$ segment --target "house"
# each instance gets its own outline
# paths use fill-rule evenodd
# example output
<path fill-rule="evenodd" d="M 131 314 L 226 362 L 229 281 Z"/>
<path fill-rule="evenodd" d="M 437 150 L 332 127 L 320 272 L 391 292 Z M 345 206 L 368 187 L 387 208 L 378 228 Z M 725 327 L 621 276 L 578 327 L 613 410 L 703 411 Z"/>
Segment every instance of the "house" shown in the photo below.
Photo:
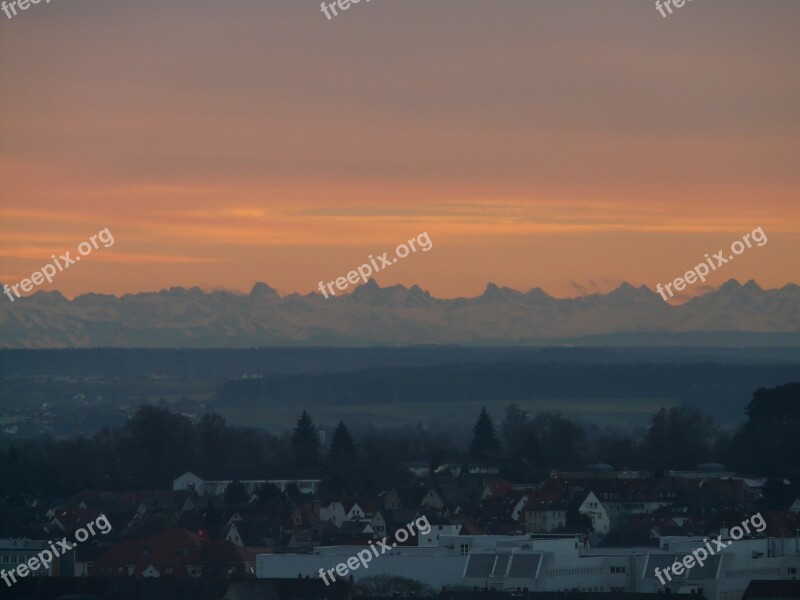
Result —
<path fill-rule="evenodd" d="M 187 578 L 241 576 L 248 574 L 248 561 L 235 545 L 227 541 L 212 541 L 181 528 L 171 528 L 143 540 L 126 540 L 97 558 L 94 565 L 94 575 L 101 577 L 128 577 Z"/>
<path fill-rule="evenodd" d="M 368 540 L 375 537 L 375 533 L 369 521 L 365 520 L 356 519 L 344 522 L 340 528 L 340 532 L 343 539 L 359 539 Z"/>
<path fill-rule="evenodd" d="M 440 545 L 439 541 L 441 536 L 456 536 L 460 534 L 462 527 L 462 523 L 448 519 L 428 518 L 431 528 L 429 533 L 423 534 L 415 529 L 416 537 L 416 545 L 422 547 L 437 547 Z M 412 537 L 410 541 L 414 541 Z"/>
<path fill-rule="evenodd" d="M 378 499 L 366 497 L 355 498 L 349 497 L 343 497 L 343 498 L 333 501 L 327 506 L 321 506 L 319 509 L 319 519 L 323 521 L 329 521 L 338 527 L 349 521 L 362 520 L 371 521 L 379 511 L 381 504 Z"/>
<path fill-rule="evenodd" d="M 37 556 L 40 551 L 48 548 L 48 541 L 24 539 L 15 539 L 1 538 L 0 543 L 0 564 L 5 570 L 9 571 Z M 30 573 L 34 576 L 49 576 L 60 575 L 73 576 L 68 567 L 74 551 L 69 551 L 67 558 L 57 558 L 49 565 L 45 567 L 40 563 L 38 568 Z"/>
<path fill-rule="evenodd" d="M 94 523 L 103 513 L 99 510 L 93 509 L 71 508 L 55 510 L 48 526 L 47 530 L 52 533 L 67 534 L 73 534 L 77 529 L 82 528 L 88 523 Z"/>
<path fill-rule="evenodd" d="M 381 538 L 387 535 L 387 522 L 382 512 L 378 509 L 370 522 L 370 524 L 377 537 Z"/>
<path fill-rule="evenodd" d="M 487 481 L 479 498 L 482 500 L 489 497 L 497 497 L 502 496 L 513 491 L 513 486 L 510 482 L 500 479 L 492 479 Z"/>
<path fill-rule="evenodd" d="M 520 521 L 523 516 L 523 512 L 529 502 L 531 497 L 528 493 L 521 491 L 512 491 L 502 497 L 502 503 L 507 509 L 512 520 L 516 521 Z"/>
<path fill-rule="evenodd" d="M 92 544 L 80 544 L 75 547 L 74 554 L 74 577 L 86 577 L 93 575 L 94 566 L 96 559 L 107 551 Z"/>
<path fill-rule="evenodd" d="M 567 494 L 565 490 L 549 488 L 532 492 L 524 508 L 524 519 L 526 531 L 530 533 L 549 533 L 565 527 L 568 508 L 567 503 Z"/>
<path fill-rule="evenodd" d="M 436 490 L 431 488 L 424 494 L 419 506 L 436 510 L 442 510 L 445 506 L 444 500 L 442 498 Z"/>
<path fill-rule="evenodd" d="M 205 495 L 205 482 L 203 479 L 188 470 L 187 472 L 177 478 L 173 482 L 173 491 L 184 490 L 196 493 L 200 495 Z"/>
<path fill-rule="evenodd" d="M 603 535 L 608 534 L 618 522 L 621 510 L 618 503 L 603 503 L 594 492 L 589 492 L 585 499 L 578 508 L 579 513 L 590 517 L 594 532 Z"/>
<path fill-rule="evenodd" d="M 223 538 L 239 547 L 255 547 L 262 548 L 274 545 L 280 534 L 280 526 L 265 520 L 236 520 L 230 524 Z"/>
<path fill-rule="evenodd" d="M 397 488 L 393 490 L 399 500 L 399 505 L 385 508 L 402 509 L 415 509 L 421 506 L 424 497 L 429 487 L 422 485 L 418 485 L 400 488 Z"/>
<path fill-rule="evenodd" d="M 412 509 L 423 507 L 436 510 L 442 510 L 445 506 L 444 500 L 438 492 L 432 487 L 420 486 L 410 486 L 412 487 L 395 488 L 386 493 L 382 494 L 383 508 L 387 510 Z"/>

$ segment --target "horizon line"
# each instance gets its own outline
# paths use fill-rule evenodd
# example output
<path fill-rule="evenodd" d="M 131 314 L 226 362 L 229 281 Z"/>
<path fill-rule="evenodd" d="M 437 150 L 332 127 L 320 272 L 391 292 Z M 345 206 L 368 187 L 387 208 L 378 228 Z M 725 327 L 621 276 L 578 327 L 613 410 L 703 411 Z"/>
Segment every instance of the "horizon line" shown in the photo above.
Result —
<path fill-rule="evenodd" d="M 282 300 L 293 297 L 324 299 L 321 294 L 313 290 L 305 294 L 298 292 L 282 293 L 265 282 L 255 281 L 249 291 L 203 286 L 175 286 L 148 291 L 131 292 L 120 295 L 90 291 L 79 294 L 70 298 L 59 290 L 38 290 L 32 294 L 18 298 L 17 300 L 31 299 L 40 296 L 58 295 L 70 303 L 87 296 L 113 297 L 117 300 L 133 296 L 155 295 L 173 292 L 199 292 L 206 296 L 217 293 L 243 297 L 255 295 L 257 291 L 265 290 L 273 293 Z M 508 286 L 500 286 L 490 281 L 486 285 L 482 294 L 474 296 L 458 296 L 450 298 L 436 297 L 416 283 L 409 286 L 399 283 L 386 286 L 382 286 L 373 278 L 366 283 L 359 285 L 349 292 L 333 297 L 340 299 L 346 298 L 358 293 L 363 289 L 389 290 L 399 288 L 408 291 L 416 289 L 434 300 L 446 301 L 465 300 L 482 298 L 494 290 L 512 292 L 521 296 L 536 294 L 555 300 L 575 300 L 584 298 L 609 296 L 622 290 L 631 290 L 647 292 L 655 296 L 659 296 L 658 292 L 644 284 L 636 287 L 624 280 L 615 288 L 607 292 L 594 292 L 573 296 L 557 297 L 546 292 L 540 287 L 533 287 L 525 291 L 515 289 Z M 664 303 L 673 306 L 682 305 L 694 299 L 718 292 L 725 287 L 754 287 L 761 291 L 776 291 L 800 286 L 800 284 L 791 282 L 780 287 L 763 288 L 753 277 L 742 284 L 737 278 L 730 278 L 718 286 L 689 297 L 676 297 L 677 303 Z"/>

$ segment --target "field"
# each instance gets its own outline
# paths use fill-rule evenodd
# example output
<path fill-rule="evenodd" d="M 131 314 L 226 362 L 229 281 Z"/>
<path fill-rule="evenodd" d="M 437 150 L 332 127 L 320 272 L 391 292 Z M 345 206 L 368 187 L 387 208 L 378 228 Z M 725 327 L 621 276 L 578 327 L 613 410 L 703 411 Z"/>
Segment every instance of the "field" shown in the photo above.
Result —
<path fill-rule="evenodd" d="M 432 403 L 372 404 L 347 404 L 330 406 L 304 406 L 300 404 L 266 408 L 250 407 L 215 407 L 215 411 L 223 415 L 231 424 L 263 427 L 272 431 L 287 430 L 293 427 L 300 411 L 305 408 L 322 429 L 332 429 L 341 419 L 350 427 L 359 428 L 373 425 L 382 426 L 389 423 L 393 426 L 414 426 L 419 422 L 437 429 L 442 428 L 463 431 L 473 425 L 481 409 L 485 405 L 497 424 L 502 418 L 507 401 L 488 403 L 477 401 L 444 401 Z M 532 413 L 547 410 L 559 411 L 566 416 L 585 425 L 595 425 L 602 428 L 608 426 L 626 429 L 637 429 L 648 426 L 653 415 L 663 406 L 679 405 L 678 399 L 654 398 L 656 399 L 578 400 L 533 400 L 516 402 L 520 407 Z"/>

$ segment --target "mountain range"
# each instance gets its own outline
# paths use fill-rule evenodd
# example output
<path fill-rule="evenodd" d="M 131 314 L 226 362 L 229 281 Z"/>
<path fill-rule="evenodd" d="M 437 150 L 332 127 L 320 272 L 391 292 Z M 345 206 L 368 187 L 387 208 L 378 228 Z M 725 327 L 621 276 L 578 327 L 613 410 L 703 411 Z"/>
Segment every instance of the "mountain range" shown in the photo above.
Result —
<path fill-rule="evenodd" d="M 301 345 L 350 346 L 440 344 L 486 345 L 733 346 L 800 346 L 800 287 L 792 283 L 779 289 L 764 290 L 752 280 L 743 285 L 732 279 L 716 290 L 677 306 L 667 305 L 656 292 L 624 283 L 612 292 L 567 299 L 553 298 L 537 287 L 525 293 L 489 283 L 482 295 L 470 298 L 439 299 L 415 285 L 409 288 L 399 285 L 381 288 L 373 279 L 348 295 L 326 299 L 316 293 L 281 295 L 264 283 L 256 283 L 249 294 L 176 287 L 161 291 L 118 296 L 88 293 L 69 300 L 58 292 L 39 292 L 28 297 L 0 303 L 0 348 L 137 347 L 209 348 Z"/>

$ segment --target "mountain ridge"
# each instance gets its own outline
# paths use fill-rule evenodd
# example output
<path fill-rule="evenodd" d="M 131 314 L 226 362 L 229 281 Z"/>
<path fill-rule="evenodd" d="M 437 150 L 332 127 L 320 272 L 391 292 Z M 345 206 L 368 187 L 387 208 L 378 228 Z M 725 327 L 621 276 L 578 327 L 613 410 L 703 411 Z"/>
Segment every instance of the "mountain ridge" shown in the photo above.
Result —
<path fill-rule="evenodd" d="M 380 287 L 373 279 L 346 295 L 324 299 L 319 293 L 281 295 L 266 283 L 256 282 L 248 293 L 175 287 L 165 290 L 117 296 L 90 292 L 68 300 L 58 291 L 42 292 L 0 305 L 0 348 L 133 347 L 242 347 L 288 345 L 324 345 L 509 344 L 513 345 L 574 344 L 576 340 L 632 337 L 646 344 L 648 335 L 660 340 L 688 335 L 700 345 L 705 334 L 710 342 L 735 334 L 756 334 L 761 344 L 772 335 L 781 344 L 800 345 L 800 287 L 792 283 L 778 289 L 764 290 L 752 279 L 743 284 L 731 278 L 718 289 L 676 306 L 667 305 L 656 292 L 624 282 L 612 292 L 558 299 L 535 287 L 525 292 L 488 283 L 481 296 L 439 299 L 417 285 Z"/>

